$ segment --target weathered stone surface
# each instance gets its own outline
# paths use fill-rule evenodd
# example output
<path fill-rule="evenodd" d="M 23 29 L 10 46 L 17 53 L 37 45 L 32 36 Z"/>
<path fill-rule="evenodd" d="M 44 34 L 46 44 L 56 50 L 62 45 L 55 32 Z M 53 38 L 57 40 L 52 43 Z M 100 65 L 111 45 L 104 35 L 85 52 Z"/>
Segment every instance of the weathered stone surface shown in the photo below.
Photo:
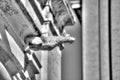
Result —
<path fill-rule="evenodd" d="M 4 12 L 5 16 L 7 17 L 9 22 L 11 23 L 12 27 L 15 31 L 18 36 L 23 40 L 24 40 L 24 37 L 29 34 L 36 34 L 34 35 L 38 34 L 36 33 L 34 28 L 33 27 L 28 21 L 25 17 L 24 15 L 17 4 L 16 4 L 14 0 L 10 1 L 12 0 L 2 0 L 0 1 L 1 5 L 0 9 Z M 8 8 L 10 10 L 5 10 Z"/>
<path fill-rule="evenodd" d="M 22 69 L 22 67 L 19 63 L 19 61 L 17 61 L 17 60 L 13 54 L 11 53 L 11 49 L 8 41 L 8 37 L 6 35 L 5 29 L 5 25 L 9 26 L 8 25 L 8 23 L 6 19 L 5 19 L 3 14 L 1 10 L 0 11 L 0 23 L 1 27 L 0 25 L 0 31 L 2 38 L 0 42 L 1 48 L 2 51 L 5 51 L 3 52 L 1 52 L 1 58 L 0 58 L 2 63 L 3 63 L 6 68 L 7 70 L 8 68 L 8 73 L 9 71 L 10 75 L 13 75 L 21 69 Z M 10 71 L 13 69 L 11 66 L 11 65 L 9 65 L 11 62 L 12 60 L 12 67 L 13 65 L 14 69 L 14 71 Z M 5 55 L 2 55 L 3 54 Z"/>
<path fill-rule="evenodd" d="M 18 3 L 15 2 L 19 0 L 0 0 L 0 21 L 2 26 L 0 27 L 5 27 L 6 30 L 5 31 L 7 36 L 6 39 L 9 38 L 7 43 L 5 44 L 9 44 L 10 47 L 7 48 L 10 49 L 11 53 L 11 54 L 9 53 L 11 60 L 8 60 L 8 56 L 5 55 L 7 54 L 0 54 L 1 55 L 4 57 L 0 58 L 1 60 L 2 58 L 4 63 L 5 61 L 5 65 L 7 69 L 10 73 L 11 74 L 15 75 L 15 77 L 19 79 L 20 76 L 20 80 L 21 79 L 26 77 L 22 75 L 24 74 L 22 73 L 19 74 L 18 70 L 19 71 L 24 70 L 26 61 L 25 60 L 25 54 L 27 55 L 24 50 L 26 46 L 26 43 L 24 42 L 27 35 L 31 35 L 39 37 L 37 32 L 33 25 L 28 19 L 26 16 Z M 29 58 L 31 58 L 30 52 L 29 54 L 30 56 L 28 56 L 29 61 L 30 61 L 27 67 L 28 74 L 32 80 L 36 79 L 35 78 L 35 74 L 39 72 L 41 72 L 40 76 L 39 77 L 43 80 L 49 80 L 47 79 L 54 80 L 61 80 L 61 52 L 59 47 L 56 47 L 63 43 L 67 42 L 72 43 L 74 40 L 74 38 L 66 36 L 59 36 L 56 33 L 57 37 L 52 34 L 53 32 L 49 30 L 50 34 L 46 37 L 42 35 L 42 37 L 41 37 L 43 41 L 42 43 L 42 47 L 46 48 L 47 46 L 47 51 L 38 49 L 37 51 L 39 50 L 38 54 L 41 54 L 36 57 L 36 55 L 32 56 L 32 59 Z M 25 0 L 29 3 L 24 3 L 24 5 L 26 8 L 28 12 L 39 29 L 40 32 L 41 30 L 41 23 L 43 23 L 44 22 L 40 21 L 40 14 L 42 19 L 43 15 L 42 13 L 42 15 L 37 12 L 40 12 L 41 14 L 41 10 L 39 10 L 38 5 L 36 7 L 36 1 L 34 4 L 29 2 L 30 1 L 32 2 L 32 0 Z M 38 68 L 38 63 L 36 62 L 41 62 L 43 67 L 41 68 L 43 69 Z M 70 21 L 71 24 L 71 17 L 66 17 L 70 19 L 68 20 L 64 20 L 66 21 L 66 25 Z M 54 50 L 49 51 L 48 52 L 48 48 L 52 48 Z M 32 48 L 28 43 L 27 45 L 31 48 Z M 36 58 L 42 58 L 37 60 Z M 68 12 L 67 14 L 66 13 L 65 16 L 67 16 Z M 34 9 L 37 8 L 38 10 Z M 36 46 L 35 44 L 33 47 Z M 38 44 L 37 47 L 39 48 Z M 68 9 L 64 10 L 67 11 L 67 10 Z M 49 25 L 50 27 L 52 26 L 50 25 Z M 54 30 L 55 32 L 57 31 L 55 30 Z M 33 58 L 35 60 L 32 60 Z M 54 26 L 53 24 L 52 27 Z M 2 46 L 2 41 L 1 44 Z M 35 17 L 34 15 L 35 13 Z M 1 33 L 1 29 L 0 31 Z M 37 66 L 37 70 L 36 68 Z M 21 76 L 19 75 L 21 74 Z M 28 4 L 30 5 L 27 5 Z M 64 6 L 65 8 L 65 5 Z M 60 18 L 59 19 L 60 21 Z M 41 22 L 38 22 L 39 21 Z"/>
<path fill-rule="evenodd" d="M 10 3 L 5 0 L 0 0 L 0 7 L 2 10 L 6 15 L 10 15 L 10 16 L 14 14 L 18 14 L 18 11 L 13 8 Z"/>
<path fill-rule="evenodd" d="M 41 28 L 42 28 L 41 26 L 43 25 L 41 23 L 39 20 L 36 14 L 34 11 L 33 7 L 31 5 L 30 3 L 29 0 L 23 0 L 21 1 L 24 6 L 26 8 L 32 18 L 35 24 L 35 23 L 39 30 L 41 31 Z M 17 0 L 18 2 L 19 0 Z M 40 10 L 40 9 L 39 10 Z M 41 11 L 40 12 L 41 12 Z"/>
<path fill-rule="evenodd" d="M 62 33 L 65 26 L 69 25 L 73 25 L 75 23 L 74 20 L 73 16 L 68 3 L 67 4 L 66 0 L 51 0 L 52 11 L 55 18 L 55 22 L 54 20 L 55 24 L 60 31 L 60 33 Z"/>

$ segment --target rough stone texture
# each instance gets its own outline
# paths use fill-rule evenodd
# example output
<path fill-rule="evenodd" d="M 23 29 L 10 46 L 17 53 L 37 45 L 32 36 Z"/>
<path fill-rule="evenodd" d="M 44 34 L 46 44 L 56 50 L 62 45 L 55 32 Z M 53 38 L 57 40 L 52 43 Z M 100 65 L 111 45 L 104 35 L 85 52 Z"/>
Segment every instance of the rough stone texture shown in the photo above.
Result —
<path fill-rule="evenodd" d="M 83 26 L 82 24 L 83 28 L 83 79 L 86 80 L 99 80 L 99 76 L 100 78 L 99 73 L 99 35 L 98 30 L 99 32 L 98 13 L 98 0 L 83 0 Z"/>
<path fill-rule="evenodd" d="M 22 42 L 21 44 L 21 40 L 23 42 L 26 35 L 36 33 L 33 28 L 33 27 L 29 21 L 28 21 L 23 13 L 20 9 L 18 5 L 15 1 L 16 0 L 0 0 L 0 21 L 1 27 L 3 27 L 7 28 L 8 32 L 13 35 L 11 35 L 14 39 L 15 37 L 16 42 L 9 37 L 11 36 L 7 37 L 9 38 L 9 43 L 7 42 L 5 43 L 9 44 L 10 42 L 10 48 L 8 46 L 9 50 L 11 48 L 12 54 L 9 54 L 12 59 L 10 60 L 4 61 L 6 62 L 5 64 L 7 68 L 8 71 L 11 70 L 10 72 L 14 71 L 15 69 L 13 68 L 17 68 L 20 72 L 24 67 L 24 53 L 22 51 L 24 48 Z M 38 75 L 36 76 L 42 78 L 40 79 L 43 80 L 61 80 L 61 52 L 59 48 L 57 47 L 51 51 L 47 51 L 41 50 L 38 52 L 37 53 L 39 54 L 36 54 L 39 61 L 42 65 L 42 69 L 39 71 L 42 73 L 38 76 Z M 30 64 L 28 68 L 29 68 L 28 73 L 31 78 L 35 79 L 34 72 L 30 66 Z M 39 24 L 37 24 L 38 19 L 36 17 L 34 20 L 36 23 L 40 28 L 41 30 L 41 27 L 40 23 L 38 22 Z M 18 73 L 14 75 L 14 76 L 19 77 L 17 74 L 20 74 Z M 31 9 L 29 11 L 33 16 Z M 52 32 L 49 34 L 52 35 Z M 26 3 L 26 7 L 28 6 Z M 15 64 L 16 66 L 12 65 Z M 19 46 L 22 45 L 21 47 Z M 19 66 L 20 65 L 22 66 Z"/>
<path fill-rule="evenodd" d="M 41 77 L 41 80 L 61 80 L 61 59 L 59 55 L 61 53 L 58 51 L 59 50 L 55 48 L 54 50 L 50 51 L 51 52 L 41 50 L 39 51 L 41 55 L 38 56 L 42 56 L 41 57 L 40 61 L 42 65 L 41 71 L 41 75 L 40 73 Z M 39 24 L 37 23 L 39 23 L 37 18 L 35 17 L 35 13 L 33 13 L 33 9 L 31 7 L 30 2 L 29 4 L 28 0 L 25 1 L 27 2 L 24 2 L 24 4 L 28 10 L 34 20 L 40 28 L 41 30 L 42 26 Z M 49 35 L 53 34 L 51 33 L 51 31 Z M 60 64 L 55 63 L 57 62 Z M 44 15 L 43 13 L 42 15 Z M 43 27 L 45 27 L 44 25 Z M 59 58 L 56 58 L 57 57 Z"/>
<path fill-rule="evenodd" d="M 29 34 L 36 34 L 36 33 L 33 27 L 27 20 L 23 14 L 19 7 L 14 1 L 15 0 L 10 1 L 10 0 L 1 1 L 3 0 L 0 1 L 1 4 L 5 4 L 4 6 L 2 5 L 1 5 L 0 9 L 4 12 L 5 16 L 7 17 L 13 28 L 19 37 L 23 40 L 24 40 L 24 37 Z M 6 10 L 8 6 L 8 8 L 10 9 Z M 13 11 L 10 11 L 11 10 Z"/>
<path fill-rule="evenodd" d="M 6 50 L 8 52 L 9 56 L 12 57 L 14 53 L 14 57 L 16 54 L 15 54 L 16 52 L 15 53 L 13 52 L 13 54 L 11 54 L 11 52 L 13 50 L 15 51 L 15 50 L 18 50 L 18 49 L 15 49 L 9 45 L 9 42 L 8 41 L 10 41 L 10 40 L 7 39 L 8 38 L 8 35 L 6 36 L 6 32 L 5 32 L 5 29 L 4 29 L 6 26 L 7 28 L 11 28 L 12 27 L 7 19 L 1 10 L 0 11 L 1 16 L 0 17 L 1 18 L 1 30 L 2 30 L 3 38 L 4 38 L 4 43 L 1 44 L 5 44 L 8 45 L 6 49 L 8 49 L 8 50 Z M 14 33 L 13 31 L 9 31 Z M 12 43 L 12 40 L 11 40 L 11 43 Z M 2 47 L 5 48 L 5 46 Z M 16 36 L 13 36 L 16 37 Z M 12 50 L 11 49 L 12 48 Z M 16 40 L 17 41 L 17 40 Z M 20 43 L 20 42 L 19 42 Z M 13 45 L 13 44 L 12 44 Z M 11 47 L 11 48 L 10 48 Z M 20 60 L 20 59 L 19 60 Z"/>
<path fill-rule="evenodd" d="M 112 66 L 113 72 L 113 80 L 120 80 L 120 0 L 112 0 L 111 4 L 112 3 L 111 7 L 112 5 L 112 14 L 111 12 L 112 16 L 111 15 L 112 18 L 112 24 L 111 22 L 112 28 L 112 64 L 113 68 Z"/>
<path fill-rule="evenodd" d="M 8 43 L 7 37 L 4 30 L 5 29 L 4 24 L 5 26 L 4 22 L 5 23 L 3 19 L 2 20 L 2 16 L 0 16 L 1 20 L 0 18 L 0 31 L 1 37 L 0 44 L 5 50 L 9 52 L 10 51 L 10 47 Z M 1 14 L 1 10 L 0 12 Z"/>
<path fill-rule="evenodd" d="M 2 37 L 2 40 L 0 41 L 0 44 L 2 48 L 3 49 L 5 50 L 6 53 L 2 56 L 2 52 L 1 52 L 1 57 L 3 57 L 3 60 L 6 58 L 4 57 L 5 54 L 8 59 L 11 59 L 9 61 L 6 62 L 6 61 L 2 61 L 3 64 L 6 64 L 4 66 L 6 66 L 9 71 L 12 67 L 11 68 L 8 65 L 9 64 L 9 61 L 11 61 L 12 60 L 13 61 L 13 64 L 16 64 L 16 65 L 13 65 L 14 67 L 18 68 L 18 70 L 17 71 L 9 72 L 9 73 L 12 73 L 10 75 L 11 75 L 15 73 L 19 70 L 22 69 L 21 65 L 19 64 L 19 61 L 17 61 L 13 54 L 11 53 L 11 49 L 10 48 L 9 42 L 8 43 L 7 37 L 5 32 L 5 25 L 9 25 L 7 24 L 8 23 L 7 20 L 3 16 L 4 16 L 1 10 L 0 10 L 0 24 L 2 25 L 0 26 L 0 32 Z M 10 26 L 7 26 L 10 27 Z M 2 59 L 2 58 L 1 59 Z M 18 68 L 19 67 L 19 68 Z"/>
<path fill-rule="evenodd" d="M 59 28 L 60 33 L 63 33 L 64 27 L 66 27 L 66 26 L 75 24 L 73 16 L 69 6 L 68 7 L 69 3 L 68 5 L 66 0 L 51 0 L 52 10 L 53 14 L 55 17 L 55 22 L 54 20 L 56 27 L 57 25 L 58 30 Z"/>

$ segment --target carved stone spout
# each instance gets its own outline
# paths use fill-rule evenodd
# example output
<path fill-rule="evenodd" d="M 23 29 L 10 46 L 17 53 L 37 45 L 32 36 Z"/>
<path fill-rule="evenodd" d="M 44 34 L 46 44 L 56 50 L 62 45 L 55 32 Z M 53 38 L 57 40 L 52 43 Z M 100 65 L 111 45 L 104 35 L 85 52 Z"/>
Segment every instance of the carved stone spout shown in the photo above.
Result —
<path fill-rule="evenodd" d="M 42 45 L 43 48 L 46 49 L 50 50 L 56 47 L 57 46 L 58 46 L 63 43 L 73 43 L 75 40 L 75 38 L 68 36 L 70 37 L 60 36 L 50 36 L 48 37 L 44 37 L 44 41 L 43 39 L 44 43 Z"/>
<path fill-rule="evenodd" d="M 75 40 L 75 38 L 68 36 L 43 36 L 41 37 L 33 37 L 33 39 L 32 40 L 28 42 L 29 46 L 29 48 L 35 51 L 38 50 L 51 50 L 57 46 L 58 46 L 63 43 L 73 43 Z M 35 39 L 36 39 L 36 40 L 35 41 Z"/>

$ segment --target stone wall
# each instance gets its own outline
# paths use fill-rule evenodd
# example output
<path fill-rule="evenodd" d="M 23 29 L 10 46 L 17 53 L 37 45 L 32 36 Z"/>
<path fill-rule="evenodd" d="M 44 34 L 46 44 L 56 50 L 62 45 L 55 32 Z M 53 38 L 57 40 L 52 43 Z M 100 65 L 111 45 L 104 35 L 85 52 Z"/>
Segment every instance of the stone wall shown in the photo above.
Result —
<path fill-rule="evenodd" d="M 61 60 L 62 52 L 61 52 L 64 47 L 63 48 L 63 43 L 72 43 L 75 39 L 69 35 L 69 37 L 66 33 L 63 27 L 64 27 L 68 24 L 66 23 L 63 25 L 55 25 L 55 21 L 53 20 L 57 19 L 59 23 L 58 19 L 53 17 L 53 12 L 56 10 L 52 10 L 50 5 L 51 3 L 47 1 L 47 3 L 45 0 L 45 4 L 41 6 L 40 2 L 37 0 L 0 0 L 0 32 L 1 36 L 0 43 L 1 50 L 0 51 L 0 57 L 1 65 L 4 66 L 8 73 L 7 73 L 11 79 L 16 80 L 61 80 Z M 62 3 L 66 9 L 66 14 L 70 15 L 68 21 L 73 21 L 71 18 L 72 14 L 70 14 L 68 2 L 63 2 L 63 0 L 60 0 L 64 3 Z M 62 28 L 62 34 L 61 32 L 58 27 L 58 26 Z"/>

